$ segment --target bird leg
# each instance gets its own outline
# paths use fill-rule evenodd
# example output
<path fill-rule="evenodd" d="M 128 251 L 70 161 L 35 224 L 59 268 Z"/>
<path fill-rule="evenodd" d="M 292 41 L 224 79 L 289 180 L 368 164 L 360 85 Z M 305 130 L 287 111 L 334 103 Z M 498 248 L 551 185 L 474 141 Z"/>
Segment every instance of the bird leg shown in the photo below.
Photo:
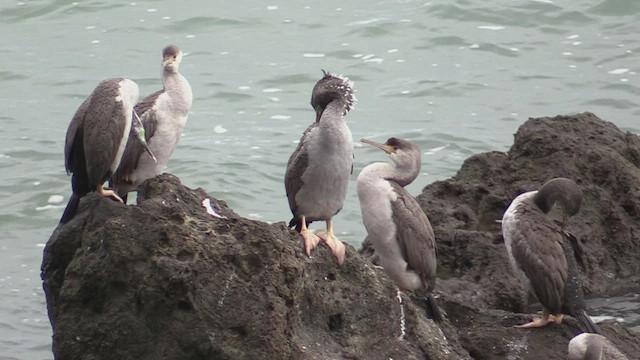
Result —
<path fill-rule="evenodd" d="M 113 190 L 109 189 L 105 189 L 101 183 L 97 188 L 96 191 L 101 195 L 105 197 L 110 197 L 119 202 L 124 203 L 124 202 Z"/>
<path fill-rule="evenodd" d="M 344 244 L 334 235 L 332 227 L 332 219 L 326 220 L 327 231 L 319 233 L 317 236 L 320 237 L 331 250 L 335 257 L 339 265 L 343 264 L 345 258 L 346 248 Z"/>
<path fill-rule="evenodd" d="M 536 328 L 543 327 L 550 323 L 554 323 L 558 324 L 562 323 L 563 315 L 556 316 L 549 313 L 548 309 L 543 309 L 542 318 L 535 319 L 528 323 L 520 325 L 516 325 L 513 327 L 522 328 Z"/>
<path fill-rule="evenodd" d="M 307 228 L 305 216 L 301 216 L 301 229 L 300 233 L 303 237 L 303 241 L 306 255 L 311 257 L 311 252 L 317 245 L 320 241 L 320 238 L 310 230 Z"/>

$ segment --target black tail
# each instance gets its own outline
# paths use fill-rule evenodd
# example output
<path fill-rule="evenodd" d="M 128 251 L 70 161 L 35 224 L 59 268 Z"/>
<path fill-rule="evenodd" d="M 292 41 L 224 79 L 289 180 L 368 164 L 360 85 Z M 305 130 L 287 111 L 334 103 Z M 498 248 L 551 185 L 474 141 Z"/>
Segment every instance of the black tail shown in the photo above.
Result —
<path fill-rule="evenodd" d="M 294 228 L 295 226 L 296 231 L 300 232 L 301 228 L 301 222 L 295 217 L 291 219 L 288 225 L 289 228 Z"/>
<path fill-rule="evenodd" d="M 442 323 L 443 321 L 443 317 L 440 311 L 436 300 L 432 293 L 429 293 L 424 300 L 425 300 L 427 313 L 434 322 L 438 323 Z"/>
<path fill-rule="evenodd" d="M 600 328 L 591 320 L 589 316 L 584 310 L 581 310 L 576 312 L 575 316 L 579 322 L 581 326 L 583 331 L 590 333 L 598 334 L 602 335 L 602 332 Z"/>
<path fill-rule="evenodd" d="M 80 195 L 76 193 L 72 193 L 72 194 L 65 209 L 61 219 L 59 223 L 64 224 L 71 220 L 76 214 L 81 196 Z"/>
<path fill-rule="evenodd" d="M 295 217 L 291 219 L 288 226 L 290 227 L 288 228 L 293 228 L 295 227 L 296 232 L 300 232 L 302 228 L 302 223 L 300 218 L 297 218 Z M 307 220 L 306 223 L 307 228 L 311 223 L 312 222 Z"/>

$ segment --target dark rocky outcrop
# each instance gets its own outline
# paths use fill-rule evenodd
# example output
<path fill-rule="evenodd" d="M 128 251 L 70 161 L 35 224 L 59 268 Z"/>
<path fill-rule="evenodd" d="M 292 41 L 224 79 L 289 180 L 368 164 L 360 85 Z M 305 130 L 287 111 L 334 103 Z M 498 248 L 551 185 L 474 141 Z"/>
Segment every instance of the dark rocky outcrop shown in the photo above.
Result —
<path fill-rule="evenodd" d="M 528 120 L 520 129 L 510 153 L 489 153 L 470 157 L 453 179 L 428 185 L 419 199 L 434 225 L 438 241 L 439 269 L 438 300 L 447 317 L 440 327 L 427 318 L 417 295 L 402 295 L 402 307 L 393 283 L 349 246 L 345 264 L 339 268 L 327 248 L 319 247 L 312 258 L 305 257 L 298 235 L 287 229 L 284 223 L 268 224 L 239 217 L 221 201 L 212 198 L 203 191 L 185 188 L 176 177 L 164 174 L 141 185 L 137 206 L 124 206 L 92 194 L 82 199 L 77 217 L 54 231 L 45 249 L 41 272 L 53 331 L 53 353 L 57 359 L 484 359 L 565 359 L 567 342 L 577 332 L 577 321 L 568 317 L 562 325 L 533 330 L 513 329 L 512 325 L 524 322 L 530 315 L 514 313 L 526 311 L 525 292 L 510 275 L 497 220 L 516 194 L 536 188 L 549 178 L 560 175 L 576 179 L 586 195 L 583 211 L 572 221 L 572 230 L 584 245 L 588 259 L 586 290 L 596 294 L 638 286 L 640 247 L 638 236 L 640 209 L 640 140 L 589 114 Z M 602 324 L 605 334 L 627 354 L 640 354 L 638 336 L 616 324 Z M 224 219 L 209 214 L 201 203 L 208 198 Z M 406 319 L 406 334 L 400 340 L 402 312 Z"/>
<path fill-rule="evenodd" d="M 456 341 L 448 342 L 437 326 L 425 317 L 425 312 L 404 296 L 407 334 L 401 341 L 400 306 L 394 285 L 349 247 L 348 261 L 339 269 L 326 247 L 317 249 L 313 258 L 308 258 L 303 252 L 299 237 L 282 223 L 271 225 L 239 217 L 222 202 L 211 198 L 201 190 L 192 191 L 182 186 L 176 177 L 165 174 L 142 185 L 137 206 L 124 206 L 95 195 L 84 198 L 78 215 L 66 225 L 58 228 L 47 244 L 42 269 L 50 317 L 54 329 L 53 350 L 58 359 L 386 359 L 463 359 L 466 353 Z M 208 197 L 226 218 L 218 218 L 208 214 L 201 203 Z"/>

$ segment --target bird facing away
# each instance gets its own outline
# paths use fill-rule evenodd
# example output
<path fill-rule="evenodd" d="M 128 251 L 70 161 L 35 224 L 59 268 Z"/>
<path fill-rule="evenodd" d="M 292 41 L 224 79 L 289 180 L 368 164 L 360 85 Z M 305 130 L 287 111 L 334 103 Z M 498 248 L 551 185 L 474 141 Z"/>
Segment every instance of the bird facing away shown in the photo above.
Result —
<path fill-rule="evenodd" d="M 121 162 L 112 180 L 112 185 L 119 195 L 126 203 L 127 194 L 145 180 L 160 174 L 166 165 L 176 146 L 186 124 L 193 98 L 191 86 L 185 77 L 179 73 L 179 65 L 182 59 L 182 52 L 177 46 L 169 45 L 162 50 L 162 75 L 163 89 L 151 94 L 134 106 L 135 115 L 140 117 L 144 128 L 144 132 L 151 151 L 146 151 L 141 143 L 130 137 Z M 152 157 L 151 152 L 155 154 L 156 160 Z"/>
<path fill-rule="evenodd" d="M 316 113 L 316 120 L 306 129 L 297 147 L 288 161 L 284 182 L 289 205 L 294 216 L 288 225 L 297 229 L 303 237 L 305 250 L 308 257 L 321 239 L 329 247 L 340 265 L 344 262 L 346 247 L 333 233 L 332 218 L 341 210 L 347 193 L 349 180 L 353 169 L 353 144 L 351 132 L 346 123 L 345 116 L 353 107 L 356 100 L 353 89 L 353 84 L 348 78 L 331 74 L 323 71 L 324 75 L 316 84 L 312 93 L 311 104 Z M 315 234 L 307 227 L 313 221 L 326 221 L 326 232 Z"/>
<path fill-rule="evenodd" d="M 122 158 L 132 125 L 132 113 L 133 107 L 139 96 L 138 86 L 131 80 L 120 78 L 112 78 L 101 81 L 90 95 L 78 108 L 70 123 L 66 134 L 65 147 L 65 167 L 68 173 L 72 173 L 72 194 L 60 221 L 64 225 L 76 215 L 80 198 L 91 191 L 96 191 L 106 197 L 112 197 L 118 201 L 122 201 L 115 192 L 103 188 L 103 183 L 109 179 L 116 170 Z"/>
<path fill-rule="evenodd" d="M 628 360 L 628 357 L 626 356 L 619 350 L 604 336 L 597 334 L 583 333 L 573 338 L 569 343 L 568 349 L 569 360 Z"/>
<path fill-rule="evenodd" d="M 572 242 L 570 236 L 564 231 L 563 227 L 550 219 L 547 214 L 555 204 L 560 205 L 565 217 L 572 216 L 579 211 L 582 199 L 582 194 L 577 184 L 572 180 L 564 178 L 556 178 L 548 181 L 538 190 L 524 193 L 515 198 L 504 214 L 502 221 L 502 230 L 506 248 L 511 265 L 522 282 L 527 283 L 543 306 L 543 315 L 541 319 L 536 319 L 529 323 L 517 326 L 523 328 L 541 327 L 551 322 L 561 323 L 563 314 L 568 314 L 577 318 L 584 331 L 592 333 L 600 333 L 599 327 L 592 322 L 587 313 L 578 271 L 574 246 L 579 245 Z"/>
<path fill-rule="evenodd" d="M 414 197 L 409 194 L 404 187 L 414 181 L 421 169 L 421 158 L 419 146 L 411 142 L 395 138 L 389 138 L 384 144 L 364 139 L 360 141 L 378 148 L 388 154 L 393 163 L 377 162 L 366 166 L 360 173 L 357 180 L 357 189 L 364 224 L 380 264 L 388 275 L 398 286 L 401 290 L 415 291 L 419 289 L 426 289 L 427 294 L 426 303 L 436 322 L 442 322 L 442 317 L 431 291 L 435 288 L 437 262 L 436 255 L 435 236 L 429 220 Z"/>

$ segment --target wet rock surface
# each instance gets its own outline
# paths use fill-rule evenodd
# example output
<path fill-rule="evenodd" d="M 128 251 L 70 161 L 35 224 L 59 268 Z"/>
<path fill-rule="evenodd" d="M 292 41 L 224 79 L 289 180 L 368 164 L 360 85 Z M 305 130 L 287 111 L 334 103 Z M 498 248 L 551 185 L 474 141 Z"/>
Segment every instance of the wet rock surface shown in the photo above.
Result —
<path fill-rule="evenodd" d="M 125 206 L 92 194 L 82 199 L 77 217 L 54 231 L 44 251 L 42 274 L 50 319 L 53 326 L 53 353 L 57 359 L 490 359 L 565 359 L 567 344 L 578 331 L 577 321 L 568 317 L 562 325 L 532 330 L 515 329 L 511 326 L 529 320 L 526 293 L 510 274 L 498 222 L 509 203 L 519 193 L 537 188 L 550 177 L 563 176 L 575 179 L 586 195 L 582 210 L 571 222 L 571 230 L 581 241 L 587 255 L 586 292 L 599 296 L 639 288 L 640 231 L 640 140 L 589 113 L 566 117 L 530 119 L 519 130 L 510 153 L 486 153 L 469 158 L 454 178 L 429 185 L 418 198 L 437 232 L 439 264 L 438 300 L 447 320 L 439 327 L 426 316 L 422 301 L 416 294 L 400 295 L 382 271 L 348 245 L 346 263 L 338 268 L 329 250 L 321 245 L 310 259 L 303 253 L 300 237 L 283 223 L 269 224 L 240 217 L 220 201 L 199 190 L 186 189 L 175 176 L 164 174 L 141 185 L 137 206 Z M 627 354 L 640 354 L 638 335 L 616 324 L 600 324 L 607 337 Z M 208 213 L 202 202 L 207 198 L 221 218 Z"/>

